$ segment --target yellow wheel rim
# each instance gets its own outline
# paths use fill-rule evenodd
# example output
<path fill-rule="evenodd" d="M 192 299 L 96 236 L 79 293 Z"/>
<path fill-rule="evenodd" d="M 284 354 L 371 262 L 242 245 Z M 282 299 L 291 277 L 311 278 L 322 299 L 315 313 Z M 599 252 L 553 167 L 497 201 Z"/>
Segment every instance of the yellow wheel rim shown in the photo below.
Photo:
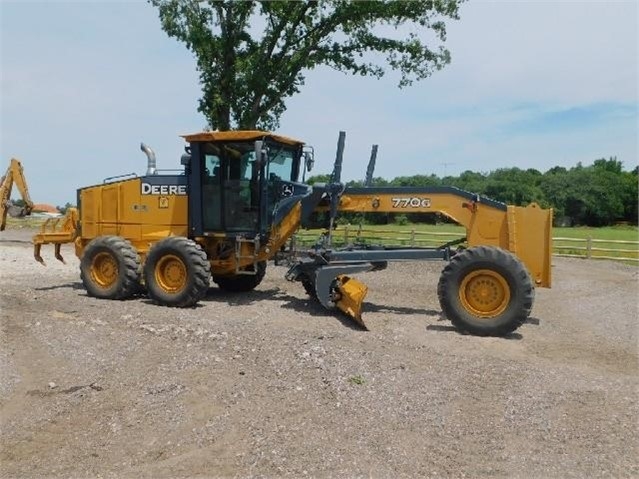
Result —
<path fill-rule="evenodd" d="M 116 283 L 119 275 L 119 269 L 117 261 L 112 254 L 105 252 L 101 252 L 96 255 L 91 262 L 90 271 L 91 277 L 94 282 L 102 288 L 108 289 Z"/>
<path fill-rule="evenodd" d="M 155 277 L 156 281 L 165 292 L 174 293 L 181 291 L 186 286 L 187 280 L 187 268 L 181 258 L 175 255 L 164 255 L 157 263 L 155 269 Z"/>
<path fill-rule="evenodd" d="M 459 294 L 461 302 L 464 308 L 475 316 L 483 318 L 493 318 L 498 316 L 504 312 L 510 301 L 510 288 L 505 278 L 500 274 L 491 270 L 483 269 L 474 271 L 467 275 L 463 280 L 460 287 Z"/>

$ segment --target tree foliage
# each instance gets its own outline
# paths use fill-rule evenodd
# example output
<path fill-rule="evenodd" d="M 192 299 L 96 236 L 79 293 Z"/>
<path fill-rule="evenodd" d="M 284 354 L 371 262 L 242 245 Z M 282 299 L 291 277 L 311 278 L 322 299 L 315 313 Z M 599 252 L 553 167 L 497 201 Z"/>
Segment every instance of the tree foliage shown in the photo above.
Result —
<path fill-rule="evenodd" d="M 324 65 L 343 72 L 366 76 L 382 77 L 387 67 L 400 73 L 399 87 L 427 77 L 450 62 L 450 54 L 442 45 L 446 38 L 446 19 L 458 19 L 458 6 L 464 0 L 366 1 L 326 0 L 316 1 L 148 0 L 158 9 L 163 30 L 170 36 L 184 43 L 195 55 L 203 91 L 198 107 L 213 129 L 275 129 L 285 108 L 285 100 L 300 91 L 305 79 L 305 72 Z M 415 31 L 430 32 L 440 45 L 429 47 Z"/>
<path fill-rule="evenodd" d="M 58 206 L 56 207 L 61 214 L 66 214 L 66 213 L 69 209 L 70 208 L 75 208 L 76 206 L 69 202 L 66 202 L 64 206 Z"/>

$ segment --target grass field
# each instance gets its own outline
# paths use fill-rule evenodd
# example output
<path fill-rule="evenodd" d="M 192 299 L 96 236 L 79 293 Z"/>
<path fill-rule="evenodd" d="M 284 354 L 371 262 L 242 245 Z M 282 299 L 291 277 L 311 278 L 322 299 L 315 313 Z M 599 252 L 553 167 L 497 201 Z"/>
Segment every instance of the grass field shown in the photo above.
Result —
<path fill-rule="evenodd" d="M 564 237 L 580 239 L 585 239 L 589 238 L 601 240 L 628 241 L 639 241 L 639 228 L 635 226 L 627 226 L 618 226 L 594 228 L 588 227 L 562 227 L 553 228 L 553 237 Z"/>

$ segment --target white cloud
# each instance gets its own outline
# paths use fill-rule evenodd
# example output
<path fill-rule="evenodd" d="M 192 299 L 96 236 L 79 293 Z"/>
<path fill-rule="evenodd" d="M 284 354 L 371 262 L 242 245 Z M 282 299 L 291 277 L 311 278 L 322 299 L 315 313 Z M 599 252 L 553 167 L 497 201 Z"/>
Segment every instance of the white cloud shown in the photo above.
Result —
<path fill-rule="evenodd" d="M 310 73 L 301 94 L 289 100 L 280 131 L 313 144 L 317 150 L 317 172 L 331 170 L 339 129 L 347 130 L 344 179 L 363 178 L 373 142 L 380 145 L 377 175 L 390 177 L 421 173 L 458 173 L 466 169 L 486 171 L 498 167 L 513 166 L 546 168 L 558 164 L 569 165 L 615 154 L 629 166 L 637 163 L 637 2 L 468 2 L 461 7 L 461 21 L 449 24 L 447 44 L 454 62 L 427 80 L 398 91 L 396 74 L 381 80 L 347 76 L 325 68 Z M 178 134 L 200 130 L 206 122 L 196 110 L 200 93 L 194 59 L 184 46 L 162 32 L 155 10 L 147 3 L 1 3 L 1 66 L 0 164 L 13 155 L 23 159 L 34 198 L 59 203 L 73 200 L 77 187 L 101 181 L 106 176 L 133 171 L 144 172 L 144 157 L 138 150 L 140 140 L 151 144 L 157 152 L 161 168 L 177 167 L 183 144 Z M 547 112 L 591 105 L 635 105 L 635 115 L 559 132 L 518 132 L 510 137 L 498 134 Z"/>
<path fill-rule="evenodd" d="M 283 130 L 295 129 L 297 135 L 314 143 L 321 154 L 317 168 L 330 172 L 338 130 L 347 129 L 347 160 L 358 165 L 344 164 L 344 175 L 350 179 L 363 177 L 372 143 L 380 143 L 377 174 L 391 176 L 424 173 L 444 174 L 444 163 L 448 174 L 470 169 L 487 171 L 499 167 L 514 166 L 548 168 L 557 164 L 572 166 L 578 161 L 588 162 L 597 157 L 617 154 L 629 166 L 637 163 L 637 2 L 469 2 L 461 7 L 461 21 L 449 24 L 447 45 L 452 54 L 453 63 L 428 79 L 403 90 L 396 89 L 397 76 L 392 74 L 380 81 L 345 76 L 327 69 L 311 72 L 301 95 L 291 100 L 282 123 Z M 616 131 L 612 133 L 604 124 L 579 131 L 544 134 L 520 132 L 516 138 L 494 141 L 495 133 L 543 113 L 594 104 L 635 105 L 635 114 L 614 124 Z"/>

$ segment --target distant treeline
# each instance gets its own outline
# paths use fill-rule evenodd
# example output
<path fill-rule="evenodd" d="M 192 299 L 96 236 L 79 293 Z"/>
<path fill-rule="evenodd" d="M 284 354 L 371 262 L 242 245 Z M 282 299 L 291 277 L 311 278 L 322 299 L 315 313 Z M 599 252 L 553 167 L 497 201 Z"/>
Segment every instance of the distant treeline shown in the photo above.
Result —
<path fill-rule="evenodd" d="M 486 173 L 467 171 L 458 176 L 448 176 L 441 178 L 435 175 L 420 175 L 397 177 L 390 181 L 379 177 L 373 179 L 373 186 L 454 186 L 467 191 L 481 194 L 505 203 L 520 206 L 535 202 L 545 208 L 553 208 L 556 222 L 566 225 L 607 226 L 621 222 L 638 224 L 638 166 L 631 171 L 624 171 L 621 161 L 612 156 L 610 159 L 599 159 L 589 166 L 584 166 L 580 163 L 570 169 L 555 167 L 543 173 L 535 169 L 505 168 Z M 346 218 L 351 222 L 382 223 L 393 219 L 384 215 L 356 214 Z M 432 222 L 433 218 L 426 218 L 422 215 L 410 214 L 398 218 L 400 222 Z M 330 175 L 316 175 L 308 179 L 309 183 L 328 182 Z M 363 181 L 349 181 L 346 186 L 363 186 Z"/>

